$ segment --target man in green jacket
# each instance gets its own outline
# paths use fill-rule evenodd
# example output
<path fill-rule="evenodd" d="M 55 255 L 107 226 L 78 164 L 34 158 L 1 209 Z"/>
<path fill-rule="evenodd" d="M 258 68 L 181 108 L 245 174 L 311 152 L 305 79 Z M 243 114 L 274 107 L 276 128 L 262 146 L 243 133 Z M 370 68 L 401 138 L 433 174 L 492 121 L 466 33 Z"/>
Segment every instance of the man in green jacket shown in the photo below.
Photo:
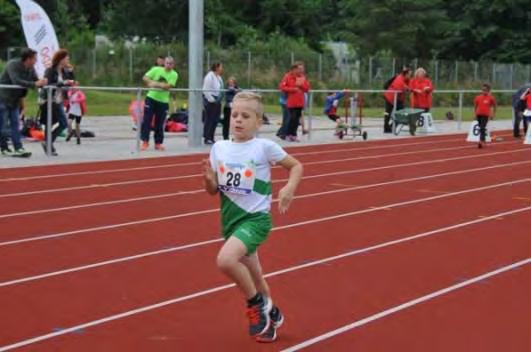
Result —
<path fill-rule="evenodd" d="M 164 67 L 155 66 L 145 73 L 143 80 L 149 88 L 157 88 L 149 91 L 145 99 L 144 112 L 141 130 L 141 137 L 142 143 L 141 150 L 145 150 L 149 147 L 150 131 L 151 131 L 153 118 L 155 119 L 154 124 L 154 129 L 155 149 L 162 151 L 164 150 L 163 142 L 164 138 L 164 124 L 169 106 L 170 96 L 169 90 L 176 85 L 178 78 L 177 72 L 173 69 L 174 65 L 174 59 L 169 56 L 165 58 Z"/>

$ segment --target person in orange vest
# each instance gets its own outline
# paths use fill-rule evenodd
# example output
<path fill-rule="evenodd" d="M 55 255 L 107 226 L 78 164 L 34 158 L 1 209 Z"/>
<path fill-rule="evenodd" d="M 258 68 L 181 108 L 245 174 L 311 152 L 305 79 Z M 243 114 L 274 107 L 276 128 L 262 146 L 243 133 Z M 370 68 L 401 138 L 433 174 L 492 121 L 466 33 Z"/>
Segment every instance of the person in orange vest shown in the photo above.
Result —
<path fill-rule="evenodd" d="M 426 112 L 429 112 L 432 106 L 432 99 L 433 85 L 431 81 L 427 76 L 426 70 L 420 67 L 415 71 L 414 78 L 410 82 L 409 86 L 411 91 L 410 99 L 411 107 L 413 108 L 422 109 Z"/>
<path fill-rule="evenodd" d="M 409 91 L 409 81 L 411 77 L 411 71 L 409 67 L 404 67 L 401 72 L 393 77 L 384 84 L 385 93 L 384 94 L 385 103 L 384 124 L 384 133 L 392 133 L 392 129 L 390 121 L 393 110 L 400 110 L 404 108 L 405 92 Z M 397 93 L 396 106 L 394 106 L 395 102 L 395 95 Z"/>

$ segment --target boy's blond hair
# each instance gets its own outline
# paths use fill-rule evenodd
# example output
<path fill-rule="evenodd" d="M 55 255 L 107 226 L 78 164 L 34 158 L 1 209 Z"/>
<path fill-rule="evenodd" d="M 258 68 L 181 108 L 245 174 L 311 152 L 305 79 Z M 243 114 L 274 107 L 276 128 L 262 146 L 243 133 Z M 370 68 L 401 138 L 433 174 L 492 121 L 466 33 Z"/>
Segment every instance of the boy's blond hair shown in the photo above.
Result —
<path fill-rule="evenodd" d="M 248 92 L 240 92 L 236 94 L 233 100 L 233 104 L 237 102 L 238 101 L 247 101 L 254 102 L 256 107 L 255 111 L 257 116 L 257 118 L 261 120 L 264 113 L 264 109 L 262 100 L 262 96 L 256 93 L 246 91 Z"/>

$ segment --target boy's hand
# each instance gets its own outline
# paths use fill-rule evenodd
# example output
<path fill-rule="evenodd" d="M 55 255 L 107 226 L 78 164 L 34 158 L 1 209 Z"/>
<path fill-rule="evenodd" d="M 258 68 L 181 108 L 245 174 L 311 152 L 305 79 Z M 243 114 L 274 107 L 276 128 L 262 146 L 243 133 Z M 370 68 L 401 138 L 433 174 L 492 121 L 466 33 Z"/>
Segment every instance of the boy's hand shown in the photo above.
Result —
<path fill-rule="evenodd" d="M 202 163 L 203 171 L 203 175 L 205 180 L 213 183 L 217 181 L 216 176 L 216 174 L 212 168 L 209 160 L 208 159 L 204 159 Z"/>
<path fill-rule="evenodd" d="M 279 203 L 278 207 L 280 214 L 285 214 L 288 209 L 294 196 L 294 192 L 293 191 L 290 187 L 286 185 L 279 191 L 278 198 Z"/>

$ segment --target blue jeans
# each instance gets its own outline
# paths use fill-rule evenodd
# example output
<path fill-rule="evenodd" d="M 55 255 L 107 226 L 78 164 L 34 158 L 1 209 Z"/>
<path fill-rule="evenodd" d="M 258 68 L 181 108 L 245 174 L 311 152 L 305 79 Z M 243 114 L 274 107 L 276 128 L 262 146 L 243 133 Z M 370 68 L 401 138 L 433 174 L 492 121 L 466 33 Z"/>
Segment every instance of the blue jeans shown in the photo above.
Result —
<path fill-rule="evenodd" d="M 22 148 L 22 146 L 19 128 L 19 120 L 20 112 L 18 107 L 14 108 L 7 107 L 3 102 L 0 102 L 0 134 L 3 134 L 0 138 L 4 139 L 3 133 L 1 131 L 4 125 L 4 117 L 7 112 L 7 117 L 9 121 L 11 133 L 11 137 L 13 144 L 15 150 Z"/>
<path fill-rule="evenodd" d="M 52 143 L 55 142 L 56 138 L 67 128 L 68 124 L 66 114 L 64 110 L 63 104 L 57 103 L 52 103 L 52 116 L 51 121 L 52 125 L 58 122 L 58 126 L 52 130 L 51 137 Z M 40 123 L 47 126 L 48 107 L 46 103 L 40 106 L 41 112 Z M 45 143 L 48 139 L 48 130 L 46 127 L 46 132 Z"/>

